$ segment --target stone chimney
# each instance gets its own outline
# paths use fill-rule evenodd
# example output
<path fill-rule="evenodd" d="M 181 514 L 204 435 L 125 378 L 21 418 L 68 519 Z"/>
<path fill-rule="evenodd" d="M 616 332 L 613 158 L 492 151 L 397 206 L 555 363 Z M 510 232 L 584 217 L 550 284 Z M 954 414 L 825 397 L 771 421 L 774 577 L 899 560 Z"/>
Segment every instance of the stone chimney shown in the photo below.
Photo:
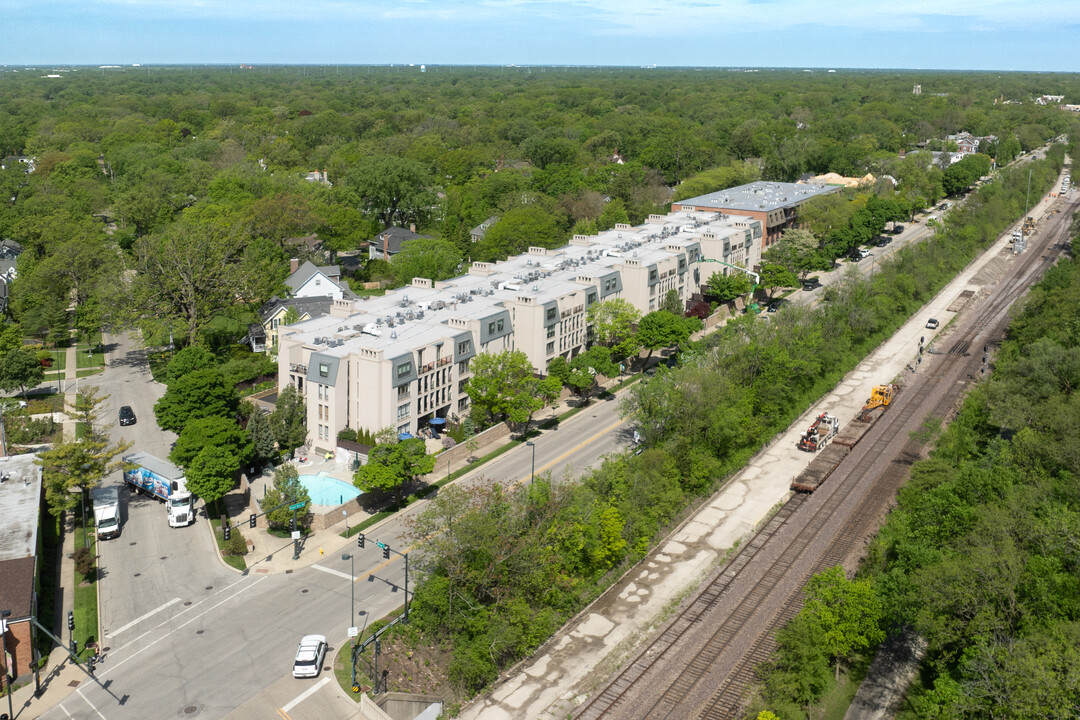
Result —
<path fill-rule="evenodd" d="M 382 241 L 382 244 L 384 260 L 389 260 L 390 258 L 388 250 L 388 233 L 384 233 L 381 237 Z"/>
<path fill-rule="evenodd" d="M 299 262 L 298 258 L 290 258 L 290 274 L 294 273 L 298 270 L 299 266 Z"/>

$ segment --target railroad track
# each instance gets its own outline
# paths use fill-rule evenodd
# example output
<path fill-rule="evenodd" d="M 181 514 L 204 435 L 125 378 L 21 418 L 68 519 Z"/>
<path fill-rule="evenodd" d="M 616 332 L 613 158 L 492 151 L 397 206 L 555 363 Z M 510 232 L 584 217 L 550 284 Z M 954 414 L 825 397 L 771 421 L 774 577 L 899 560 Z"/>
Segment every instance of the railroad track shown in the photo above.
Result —
<path fill-rule="evenodd" d="M 1021 256 L 1012 273 L 956 330 L 959 337 L 933 368 L 927 367 L 888 410 L 815 495 L 795 494 L 735 556 L 699 592 L 678 615 L 609 684 L 576 711 L 578 720 L 602 718 L 700 718 L 727 720 L 740 717 L 745 691 L 754 679 L 755 668 L 775 650 L 774 632 L 798 612 L 803 603 L 802 587 L 811 575 L 843 562 L 874 529 L 883 510 L 904 481 L 921 448 L 915 440 L 902 441 L 930 415 L 945 419 L 957 408 L 968 385 L 979 373 L 982 359 L 969 351 L 998 340 L 1006 328 L 1009 308 L 1056 259 L 1066 237 L 1070 212 L 1061 212 L 1044 229 L 1042 243 Z M 740 595 L 729 610 L 720 607 L 726 599 Z M 768 601 L 779 592 L 784 594 L 779 605 Z M 687 653 L 681 643 L 697 646 Z"/>

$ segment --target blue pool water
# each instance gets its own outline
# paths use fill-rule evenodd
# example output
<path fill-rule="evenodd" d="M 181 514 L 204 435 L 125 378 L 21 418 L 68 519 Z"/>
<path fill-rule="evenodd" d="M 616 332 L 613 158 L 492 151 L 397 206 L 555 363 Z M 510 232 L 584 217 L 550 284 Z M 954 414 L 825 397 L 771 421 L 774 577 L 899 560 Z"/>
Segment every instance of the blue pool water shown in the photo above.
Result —
<path fill-rule="evenodd" d="M 300 475 L 299 480 L 310 496 L 312 504 L 317 505 L 337 506 L 352 499 L 361 494 L 360 490 L 353 485 L 333 477 L 321 471 L 318 475 Z"/>

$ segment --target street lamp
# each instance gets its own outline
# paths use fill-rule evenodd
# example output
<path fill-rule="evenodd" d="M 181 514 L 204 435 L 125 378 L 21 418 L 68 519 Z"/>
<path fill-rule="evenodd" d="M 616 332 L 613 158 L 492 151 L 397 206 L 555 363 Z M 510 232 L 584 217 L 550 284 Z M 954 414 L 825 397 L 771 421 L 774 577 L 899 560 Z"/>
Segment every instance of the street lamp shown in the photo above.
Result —
<path fill-rule="evenodd" d="M 7 691 L 9 710 L 9 717 L 14 718 L 11 683 L 11 679 L 14 675 L 8 665 L 6 646 L 6 637 L 8 626 L 7 619 L 11 614 L 11 610 L 0 610 L 0 630 L 2 630 L 2 635 L 0 635 L 0 654 L 4 663 L 4 670 L 3 685 Z"/>
<path fill-rule="evenodd" d="M 525 446 L 532 448 L 532 458 L 530 480 L 530 486 L 532 486 L 534 481 L 535 475 L 535 444 L 531 441 L 527 441 Z"/>

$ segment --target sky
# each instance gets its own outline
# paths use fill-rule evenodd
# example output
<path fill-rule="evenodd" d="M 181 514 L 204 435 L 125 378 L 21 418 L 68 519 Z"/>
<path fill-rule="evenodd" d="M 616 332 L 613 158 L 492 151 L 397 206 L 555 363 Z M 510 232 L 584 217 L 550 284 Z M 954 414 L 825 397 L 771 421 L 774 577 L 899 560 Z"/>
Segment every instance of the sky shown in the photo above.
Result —
<path fill-rule="evenodd" d="M 1074 0 L 623 0 L 0 0 L 4 42 L 0 44 L 0 65 L 192 64 L 335 64 L 572 65 L 841 68 L 888 68 L 1075 72 L 1080 70 L 1080 2 Z"/>

